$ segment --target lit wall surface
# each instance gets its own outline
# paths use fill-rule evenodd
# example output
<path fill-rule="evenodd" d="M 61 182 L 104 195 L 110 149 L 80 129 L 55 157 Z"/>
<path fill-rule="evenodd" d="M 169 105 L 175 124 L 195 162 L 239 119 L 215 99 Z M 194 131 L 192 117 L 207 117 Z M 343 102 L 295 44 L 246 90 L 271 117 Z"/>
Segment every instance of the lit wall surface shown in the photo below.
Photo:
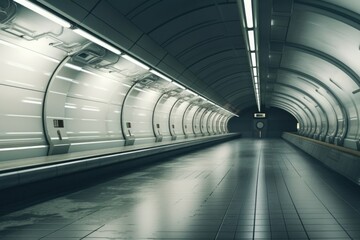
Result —
<path fill-rule="evenodd" d="M 62 26 L 23 6 L 9 1 L 8 18 L 4 19 L 0 34 L 0 103 L 0 160 L 5 160 L 117 147 L 127 145 L 137 145 L 178 140 L 227 133 L 226 122 L 233 114 L 219 107 L 195 92 L 158 72 L 153 68 L 135 60 L 125 53 L 115 52 L 103 47 L 73 30 Z"/>

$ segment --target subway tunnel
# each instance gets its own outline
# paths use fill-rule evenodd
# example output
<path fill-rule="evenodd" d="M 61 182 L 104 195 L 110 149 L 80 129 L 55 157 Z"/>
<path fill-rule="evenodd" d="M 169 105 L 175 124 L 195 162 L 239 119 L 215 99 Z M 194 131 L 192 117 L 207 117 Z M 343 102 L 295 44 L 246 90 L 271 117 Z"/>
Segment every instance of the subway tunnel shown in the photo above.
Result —
<path fill-rule="evenodd" d="M 0 0 L 0 239 L 314 239 L 360 239 L 360 0 L 79 0 Z"/>

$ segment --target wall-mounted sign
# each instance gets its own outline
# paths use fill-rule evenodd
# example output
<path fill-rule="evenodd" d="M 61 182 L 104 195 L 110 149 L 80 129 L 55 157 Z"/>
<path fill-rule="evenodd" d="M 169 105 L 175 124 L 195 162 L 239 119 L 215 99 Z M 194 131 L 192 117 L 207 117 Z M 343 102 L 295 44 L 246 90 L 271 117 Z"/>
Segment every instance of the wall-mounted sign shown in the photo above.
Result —
<path fill-rule="evenodd" d="M 266 114 L 264 113 L 254 113 L 254 118 L 266 118 Z"/>

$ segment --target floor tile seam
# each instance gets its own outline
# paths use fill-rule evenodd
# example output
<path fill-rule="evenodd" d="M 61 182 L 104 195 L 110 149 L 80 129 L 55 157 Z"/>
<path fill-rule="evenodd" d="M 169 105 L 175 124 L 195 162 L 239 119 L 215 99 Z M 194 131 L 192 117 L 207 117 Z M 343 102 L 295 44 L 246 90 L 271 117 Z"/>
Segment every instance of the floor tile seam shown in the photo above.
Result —
<path fill-rule="evenodd" d="M 256 188 L 255 193 L 254 200 L 250 202 L 252 202 L 255 201 L 253 213 L 248 215 L 252 215 L 254 219 L 253 222 L 253 224 L 252 229 L 253 227 L 252 234 L 252 239 L 254 239 L 255 224 L 256 216 L 256 207 L 257 191 L 257 182 L 256 184 Z M 240 218 L 240 214 L 239 214 L 237 222 L 236 230 L 235 233 L 235 237 L 236 235 L 237 229 L 238 229 Z M 258 182 L 259 170 L 259 162 L 258 160 L 257 170 L 257 174 L 256 178 Z"/>
<path fill-rule="evenodd" d="M 355 211 L 360 215 L 360 210 L 355 208 L 355 207 L 342 197 L 331 185 L 326 182 L 324 178 L 320 176 L 319 178 L 334 194 L 335 192 L 335 194 L 338 198 L 342 200 L 348 205 Z M 308 156 L 301 156 L 302 158 L 306 158 L 305 157 L 310 159 L 312 157 Z M 298 151 L 302 153 L 303 152 L 298 149 L 295 149 Z M 287 158 L 288 161 L 293 165 L 289 159 Z M 287 142 L 283 140 L 285 142 L 288 144 Z"/>
<path fill-rule="evenodd" d="M 266 174 L 266 169 L 265 167 L 264 174 L 265 181 L 264 185 L 265 183 L 266 193 L 266 198 L 267 206 L 268 210 L 270 209 L 269 198 L 269 194 L 268 187 L 266 179 L 267 173 Z M 272 233 L 272 229 L 270 217 L 270 211 L 267 212 L 269 213 L 267 215 L 270 222 L 269 229 L 270 227 L 270 233 Z"/>
<path fill-rule="evenodd" d="M 220 233 L 220 231 L 225 221 L 225 219 L 232 203 L 235 196 L 236 190 L 237 190 L 239 185 L 241 184 L 239 182 L 234 188 L 233 194 L 232 195 L 232 199 L 230 200 L 228 205 L 221 222 L 214 239 L 217 239 Z M 235 237 L 235 232 L 234 235 L 233 237 Z M 239 219 L 239 216 L 238 217 Z"/>
<path fill-rule="evenodd" d="M 338 220 L 323 202 L 311 187 L 306 179 L 303 179 L 303 181 L 307 187 L 313 194 L 316 198 L 323 206 L 326 210 L 333 218 L 344 231 L 347 235 L 351 238 L 351 237 L 344 227 L 342 225 Z M 338 198 L 342 200 L 348 205 L 352 208 L 357 212 L 359 213 L 356 209 L 338 194 L 328 183 L 327 185 L 326 181 L 321 177 L 318 178 L 334 193 L 335 193 Z M 286 160 L 290 162 L 290 163 L 294 168 L 296 172 L 300 175 L 291 161 L 286 156 Z M 300 177 L 302 178 L 301 175 Z"/>
<path fill-rule="evenodd" d="M 296 206 L 289 190 L 289 188 L 285 180 L 284 175 L 282 170 L 280 168 L 280 172 L 285 186 L 288 194 L 292 203 L 293 206 L 295 210 L 297 215 L 298 215 L 299 220 L 308 239 L 310 239 L 310 238 L 306 230 L 303 222 L 301 218 L 300 217 L 298 210 Z M 284 159 L 282 155 L 280 155 L 280 157 L 284 163 Z"/>
<path fill-rule="evenodd" d="M 72 225 L 78 221 L 87 217 L 91 215 L 96 212 L 98 212 L 101 210 L 99 209 L 95 211 L 87 214 L 86 215 L 81 217 L 82 218 L 77 219 L 70 223 L 56 230 L 49 234 L 48 234 L 45 236 L 39 239 L 41 239 L 45 238 L 52 234 L 57 232 L 67 227 Z M 99 229 L 104 226 L 104 224 L 102 225 L 98 228 L 96 229 Z"/>
<path fill-rule="evenodd" d="M 104 226 L 106 225 L 104 223 L 103 225 L 96 229 L 92 231 L 85 236 L 80 238 L 80 239 L 84 239 L 97 231 Z"/>
<path fill-rule="evenodd" d="M 216 185 L 209 195 L 205 201 L 211 197 L 215 191 L 226 177 L 229 173 L 231 170 L 231 168 L 228 169 L 228 170 L 222 178 Z"/>
<path fill-rule="evenodd" d="M 306 181 L 304 181 L 307 186 L 314 195 L 323 206 L 334 219 L 343 230 L 348 236 L 348 237 L 352 239 L 352 238 L 345 228 L 342 225 L 338 220 L 328 208 L 321 200 L 318 196 Z"/>
<path fill-rule="evenodd" d="M 276 178 L 274 173 L 273 172 L 273 177 L 275 182 L 275 186 L 277 194 L 277 197 L 279 204 L 281 212 L 281 215 L 283 219 L 284 222 L 286 220 L 284 220 L 285 218 L 283 208 L 283 207 L 280 201 L 279 195 L 279 191 L 277 182 L 277 178 Z M 288 228 L 286 223 L 284 223 L 285 228 L 288 239 L 290 238 L 288 231 Z"/>
<path fill-rule="evenodd" d="M 55 233 L 65 228 L 66 227 L 70 226 L 75 223 L 75 222 L 79 220 L 80 219 L 77 219 L 73 221 L 72 222 L 61 227 L 60 228 L 53 231 L 38 239 L 42 239 L 47 237 L 54 233 Z M 86 215 L 87 216 L 90 214 Z M 84 217 L 80 218 L 81 219 Z"/>
<path fill-rule="evenodd" d="M 356 208 L 350 203 L 339 194 L 331 185 L 327 183 L 323 177 L 320 177 L 320 179 L 334 194 L 345 203 L 352 209 L 357 213 L 360 215 L 360 210 Z"/>
<path fill-rule="evenodd" d="M 257 171 L 256 182 L 255 199 L 254 219 L 253 224 L 253 238 L 255 238 L 256 216 L 257 209 L 258 195 L 258 191 L 259 185 L 258 187 L 259 181 L 259 175 L 261 163 L 261 154 L 263 150 L 262 146 L 260 146 L 261 150 L 260 148 L 257 166 Z"/>

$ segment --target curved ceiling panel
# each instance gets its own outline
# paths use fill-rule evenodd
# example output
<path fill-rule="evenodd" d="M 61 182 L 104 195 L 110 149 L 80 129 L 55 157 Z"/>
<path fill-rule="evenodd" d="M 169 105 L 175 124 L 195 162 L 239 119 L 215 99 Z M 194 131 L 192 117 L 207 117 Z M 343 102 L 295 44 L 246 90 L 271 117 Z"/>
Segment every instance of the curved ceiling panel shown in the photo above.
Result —
<path fill-rule="evenodd" d="M 277 107 L 282 109 L 288 112 L 293 116 L 294 116 L 297 121 L 301 123 L 303 122 L 301 117 L 300 116 L 296 111 L 295 109 L 290 106 L 292 105 L 286 104 L 278 103 L 274 101 L 272 104 L 272 107 Z"/>
<path fill-rule="evenodd" d="M 321 0 L 335 5 L 336 5 L 353 12 L 359 14 L 360 14 L 360 6 L 358 0 L 345 0 L 347 1 L 341 0 Z"/>
<path fill-rule="evenodd" d="M 306 99 L 310 97 L 316 99 L 317 106 L 324 110 L 327 114 L 326 115 L 328 119 L 329 123 L 331 127 L 336 128 L 337 124 L 337 115 L 336 111 L 333 106 L 334 102 L 330 102 L 327 97 L 326 97 L 319 92 L 319 87 L 316 85 L 312 83 L 305 81 L 298 81 L 298 78 L 293 78 L 288 74 L 283 72 L 279 72 L 277 83 L 279 83 L 283 85 L 287 85 L 287 84 L 291 85 L 294 89 L 306 89 L 307 97 L 304 95 Z"/>
<path fill-rule="evenodd" d="M 310 110 L 301 100 L 293 98 L 294 97 L 287 95 L 289 94 L 280 93 L 280 92 L 274 94 L 272 99 L 270 103 L 270 106 L 273 102 L 277 101 L 281 101 L 280 100 L 289 105 L 292 106 L 301 117 L 302 119 L 306 119 L 308 121 L 303 121 L 307 123 L 309 127 L 313 125 L 315 129 L 316 122 L 316 118 L 312 112 Z"/>
<path fill-rule="evenodd" d="M 346 74 L 343 71 L 332 64 L 316 56 L 291 48 L 286 47 L 283 55 L 282 66 L 286 68 L 293 69 L 311 76 L 319 80 L 325 85 L 329 85 L 333 91 L 343 103 L 347 110 L 348 122 L 350 131 L 357 135 L 358 129 L 358 123 L 360 106 L 356 102 L 360 102 L 360 98 L 359 94 L 354 94 L 354 90 L 358 89 L 357 84 Z"/>
<path fill-rule="evenodd" d="M 289 42 L 297 43 L 311 48 L 329 55 L 338 60 L 338 61 L 351 69 L 358 75 L 360 75 L 360 54 L 359 47 L 360 31 L 349 25 L 336 19 L 311 11 L 307 11 L 301 10 L 301 5 L 297 5 L 300 10 L 294 12 L 290 25 L 287 40 Z"/>
<path fill-rule="evenodd" d="M 203 90 L 205 94 L 210 90 L 214 90 L 233 107 L 238 104 L 227 97 L 229 93 L 226 89 L 220 86 L 229 84 L 228 80 L 235 81 L 236 78 L 238 84 L 231 85 L 232 91 L 238 90 L 240 93 L 245 88 L 252 88 L 249 60 L 247 55 L 237 3 L 237 1 L 218 0 L 210 1 L 144 1 L 146 0 L 127 4 L 127 1 L 110 1 L 110 3 L 128 18 L 140 29 L 152 39 L 170 55 L 174 57 L 184 66 L 186 70 L 191 72 L 200 80 L 206 84 L 207 88 Z M 256 98 L 252 98 L 254 106 Z"/>

